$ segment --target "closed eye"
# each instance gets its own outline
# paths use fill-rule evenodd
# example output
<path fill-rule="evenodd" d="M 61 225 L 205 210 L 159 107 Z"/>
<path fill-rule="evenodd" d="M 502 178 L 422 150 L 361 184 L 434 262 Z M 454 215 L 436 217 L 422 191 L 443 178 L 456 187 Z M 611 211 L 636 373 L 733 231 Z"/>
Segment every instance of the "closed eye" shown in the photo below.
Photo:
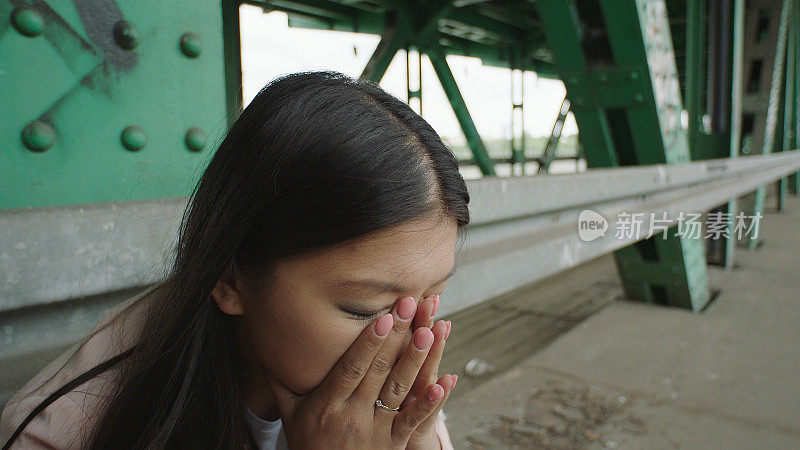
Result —
<path fill-rule="evenodd" d="M 339 306 L 338 310 L 339 309 L 353 319 L 358 320 L 366 321 L 374 319 L 381 315 L 386 313 L 390 308 L 384 308 L 380 310 L 376 311 L 358 311 Z"/>
<path fill-rule="evenodd" d="M 395 304 L 390 304 L 385 307 L 378 310 L 369 311 L 363 310 L 359 310 L 351 306 L 341 305 L 337 305 L 337 309 L 338 309 L 346 314 L 351 318 L 365 321 L 374 319 L 380 316 L 380 315 L 388 313 L 392 308 Z M 423 298 L 431 297 L 433 295 L 427 295 Z"/>

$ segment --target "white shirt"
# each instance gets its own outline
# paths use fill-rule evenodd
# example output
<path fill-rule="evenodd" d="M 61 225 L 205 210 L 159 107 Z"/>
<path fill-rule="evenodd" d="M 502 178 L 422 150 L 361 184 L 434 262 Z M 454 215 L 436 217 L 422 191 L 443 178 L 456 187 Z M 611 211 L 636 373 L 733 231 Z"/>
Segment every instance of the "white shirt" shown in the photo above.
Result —
<path fill-rule="evenodd" d="M 288 450 L 288 444 L 284 434 L 281 419 L 274 421 L 266 421 L 255 415 L 250 409 L 246 407 L 246 415 L 259 450 Z"/>

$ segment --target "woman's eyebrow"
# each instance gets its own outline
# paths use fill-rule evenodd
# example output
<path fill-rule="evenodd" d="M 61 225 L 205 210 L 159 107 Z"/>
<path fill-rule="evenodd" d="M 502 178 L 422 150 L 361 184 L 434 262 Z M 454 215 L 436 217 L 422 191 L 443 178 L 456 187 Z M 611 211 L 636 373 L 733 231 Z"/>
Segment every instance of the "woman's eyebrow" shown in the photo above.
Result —
<path fill-rule="evenodd" d="M 411 292 L 409 288 L 402 286 L 397 283 L 369 278 L 363 279 L 345 280 L 335 283 L 334 286 L 339 287 L 349 287 L 347 288 L 358 287 L 373 290 L 380 294 L 385 292 L 402 293 Z M 455 273 L 457 269 L 456 265 L 454 265 L 448 274 L 433 284 L 434 286 L 443 283 L 451 278 Z"/>

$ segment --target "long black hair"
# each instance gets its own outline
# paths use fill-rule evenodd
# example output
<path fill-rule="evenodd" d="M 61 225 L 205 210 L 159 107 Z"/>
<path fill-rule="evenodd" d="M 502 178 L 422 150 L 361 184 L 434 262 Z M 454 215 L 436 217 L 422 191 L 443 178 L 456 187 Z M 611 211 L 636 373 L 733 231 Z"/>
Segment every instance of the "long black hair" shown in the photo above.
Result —
<path fill-rule="evenodd" d="M 269 277 L 271 265 L 283 258 L 336 244 L 406 221 L 427 216 L 456 219 L 459 243 L 469 222 L 469 194 L 451 150 L 445 145 L 432 127 L 406 104 L 369 81 L 356 80 L 334 71 L 296 73 L 280 77 L 263 87 L 226 134 L 191 195 L 182 220 L 174 264 L 149 307 L 137 345 L 119 357 L 120 381 L 104 406 L 84 448 L 251 448 L 255 445 L 247 425 L 238 369 L 243 365 L 233 341 L 232 318 L 220 311 L 210 293 L 220 278 Z"/>

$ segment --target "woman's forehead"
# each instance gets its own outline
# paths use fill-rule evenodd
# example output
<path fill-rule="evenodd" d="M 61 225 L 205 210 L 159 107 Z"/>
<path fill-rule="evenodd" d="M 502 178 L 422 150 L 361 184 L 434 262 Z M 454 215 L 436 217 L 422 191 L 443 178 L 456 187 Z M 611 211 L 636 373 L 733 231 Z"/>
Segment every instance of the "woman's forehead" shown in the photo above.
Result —
<path fill-rule="evenodd" d="M 380 274 L 400 281 L 403 277 L 425 278 L 434 281 L 447 274 L 453 265 L 457 228 L 455 220 L 429 220 L 403 223 L 322 251 L 307 255 L 301 263 L 306 269 L 330 280 L 346 277 L 366 277 Z"/>
<path fill-rule="evenodd" d="M 439 258 L 452 253 L 454 249 L 456 233 L 456 226 L 454 221 L 433 220 L 407 222 L 390 227 L 360 238 L 355 239 L 334 250 L 330 256 L 336 258 L 349 259 L 358 266 L 365 262 L 377 264 L 385 264 L 394 265 L 405 260 L 409 263 L 416 264 L 419 258 Z"/>

